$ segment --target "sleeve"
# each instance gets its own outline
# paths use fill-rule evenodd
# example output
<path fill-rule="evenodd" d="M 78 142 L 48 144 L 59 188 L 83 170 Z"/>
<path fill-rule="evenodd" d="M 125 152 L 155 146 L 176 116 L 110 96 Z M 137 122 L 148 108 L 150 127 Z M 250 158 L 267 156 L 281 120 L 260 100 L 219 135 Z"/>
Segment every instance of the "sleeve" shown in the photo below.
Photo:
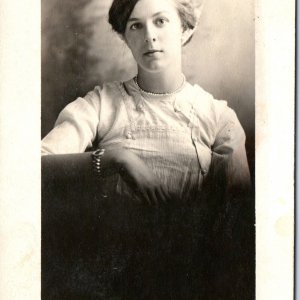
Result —
<path fill-rule="evenodd" d="M 73 102 L 67 105 L 60 113 L 54 127 L 42 141 L 42 155 L 53 154 L 61 154 L 80 153 L 85 151 L 87 147 L 91 146 L 97 135 L 97 129 L 99 122 L 101 98 L 100 95 L 100 88 L 96 87 L 93 91 L 89 92 L 84 98 L 78 98 Z"/>
<path fill-rule="evenodd" d="M 224 187 L 227 193 L 237 190 L 242 191 L 248 191 L 250 188 L 250 176 L 245 147 L 245 141 L 246 139 L 244 131 L 234 111 L 227 107 L 220 116 L 218 123 L 215 141 L 212 148 L 213 152 L 212 157 L 214 167 L 220 174 L 223 178 Z"/>
<path fill-rule="evenodd" d="M 235 293 L 247 290 L 247 286 L 251 284 L 252 276 L 251 272 L 254 260 L 255 230 L 254 225 L 255 219 L 254 214 L 255 210 L 254 203 L 254 195 L 251 187 L 249 171 L 245 148 L 245 133 L 234 111 L 225 106 L 218 118 L 215 138 L 212 148 L 212 159 L 209 173 L 207 178 L 207 194 L 206 194 L 210 217 L 207 227 L 207 243 L 210 254 L 218 267 L 216 273 L 222 281 L 222 288 L 229 288 L 233 290 L 229 293 Z"/>

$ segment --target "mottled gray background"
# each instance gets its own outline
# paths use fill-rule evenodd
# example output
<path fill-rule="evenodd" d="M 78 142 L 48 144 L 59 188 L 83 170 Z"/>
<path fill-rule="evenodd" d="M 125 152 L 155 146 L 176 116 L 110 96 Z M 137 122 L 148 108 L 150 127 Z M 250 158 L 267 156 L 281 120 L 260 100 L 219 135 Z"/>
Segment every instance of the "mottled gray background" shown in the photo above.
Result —
<path fill-rule="evenodd" d="M 82 96 L 96 85 L 113 80 L 123 80 L 135 74 L 135 64 L 126 46 L 112 30 L 107 22 L 107 12 L 112 0 L 42 0 L 42 137 L 50 131 L 61 109 L 78 96 Z M 254 0 L 206 0 L 197 30 L 192 41 L 184 49 L 183 69 L 188 81 L 199 84 L 218 99 L 226 99 L 231 107 L 235 110 L 245 130 L 247 138 L 247 153 L 253 177 L 254 171 L 254 116 L 255 94 Z"/>

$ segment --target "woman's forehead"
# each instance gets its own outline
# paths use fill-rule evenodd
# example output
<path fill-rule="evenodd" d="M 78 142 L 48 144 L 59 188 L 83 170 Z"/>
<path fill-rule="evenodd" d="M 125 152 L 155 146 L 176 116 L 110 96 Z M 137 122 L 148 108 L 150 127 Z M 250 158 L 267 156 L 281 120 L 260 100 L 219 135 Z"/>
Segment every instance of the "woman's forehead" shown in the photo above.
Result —
<path fill-rule="evenodd" d="M 141 18 L 148 17 L 154 15 L 158 13 L 169 13 L 171 14 L 175 12 L 176 13 L 177 11 L 174 0 L 139 0 L 136 4 L 130 16 L 130 18 Z"/>

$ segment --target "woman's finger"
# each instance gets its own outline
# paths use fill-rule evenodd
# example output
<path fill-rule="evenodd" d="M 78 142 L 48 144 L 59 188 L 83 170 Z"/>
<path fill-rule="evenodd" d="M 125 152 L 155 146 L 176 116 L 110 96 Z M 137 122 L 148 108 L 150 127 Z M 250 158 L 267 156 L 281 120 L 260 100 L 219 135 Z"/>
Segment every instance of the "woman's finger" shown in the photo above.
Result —
<path fill-rule="evenodd" d="M 161 188 L 159 188 L 155 190 L 157 198 L 158 199 L 160 200 L 158 201 L 165 203 L 165 205 L 168 201 L 167 197 L 166 196 Z"/>
<path fill-rule="evenodd" d="M 148 195 L 152 203 L 152 205 L 156 206 L 156 208 L 159 204 L 159 202 L 156 196 L 155 190 L 148 190 Z"/>
<path fill-rule="evenodd" d="M 172 201 L 171 196 L 167 190 L 164 186 L 161 186 L 160 188 L 162 193 L 163 193 L 164 196 L 167 202 L 171 201 L 171 199 Z"/>
<path fill-rule="evenodd" d="M 140 193 L 142 197 L 142 198 L 144 201 L 145 202 L 149 205 L 152 205 L 152 202 L 147 193 L 145 190 L 142 190 Z"/>

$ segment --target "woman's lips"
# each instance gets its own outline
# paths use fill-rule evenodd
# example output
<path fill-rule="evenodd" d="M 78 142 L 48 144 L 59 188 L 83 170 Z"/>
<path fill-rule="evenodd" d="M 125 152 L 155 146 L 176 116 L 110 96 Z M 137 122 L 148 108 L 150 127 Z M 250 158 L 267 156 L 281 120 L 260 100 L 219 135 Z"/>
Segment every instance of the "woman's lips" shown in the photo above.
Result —
<path fill-rule="evenodd" d="M 158 54 L 162 53 L 162 50 L 149 50 L 143 54 L 146 56 L 156 56 Z"/>

